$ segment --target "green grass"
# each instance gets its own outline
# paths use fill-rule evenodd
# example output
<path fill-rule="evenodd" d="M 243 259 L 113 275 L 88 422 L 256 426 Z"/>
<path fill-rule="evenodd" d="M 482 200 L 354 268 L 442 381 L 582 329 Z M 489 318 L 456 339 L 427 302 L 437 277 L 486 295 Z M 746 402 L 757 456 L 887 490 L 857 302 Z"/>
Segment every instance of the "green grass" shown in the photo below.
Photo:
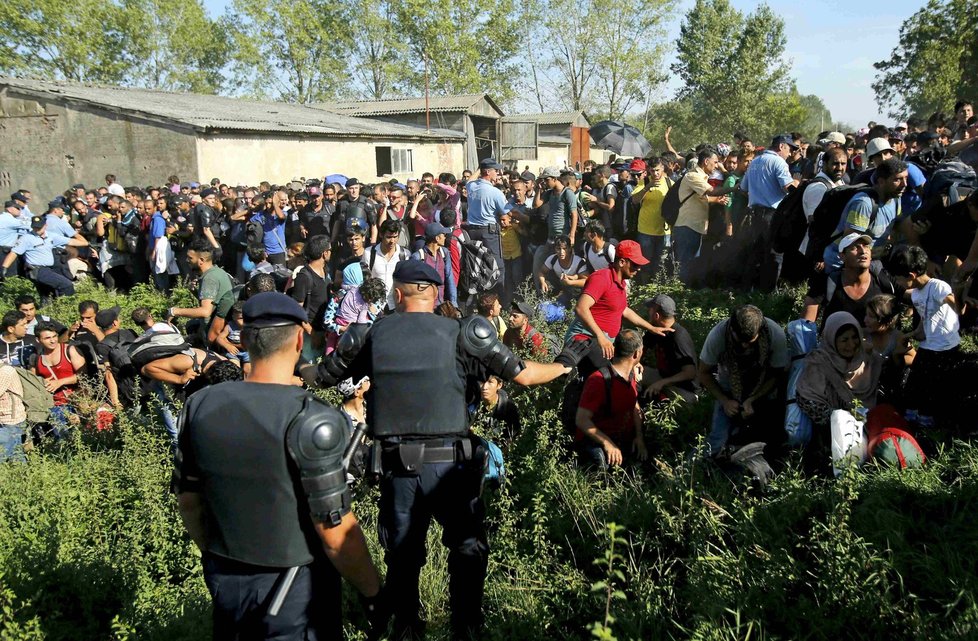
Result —
<path fill-rule="evenodd" d="M 512 392 L 524 416 L 524 431 L 509 448 L 507 484 L 488 495 L 491 554 L 486 606 L 489 639 L 965 639 L 978 638 L 978 535 L 978 451 L 970 443 L 945 439 L 942 452 L 924 468 L 903 473 L 869 468 L 832 481 L 805 478 L 792 461 L 762 494 L 743 478 L 730 477 L 711 466 L 688 464 L 685 454 L 707 433 L 710 405 L 649 411 L 645 425 L 655 461 L 637 474 L 617 472 L 604 479 L 581 475 L 568 463 L 556 409 L 560 383 Z M 141 639 L 192 640 L 209 638 L 209 603 L 196 552 L 183 531 L 169 489 L 168 449 L 159 425 L 126 418 L 110 434 L 86 434 L 61 448 L 34 453 L 27 465 L 0 465 L 0 639 Z M 672 283 L 654 286 L 675 296 L 682 320 L 700 345 L 708 329 L 747 297 L 716 291 L 686 291 Z M 447 556 L 433 526 L 422 588 L 431 639 L 447 638 Z M 66 321 L 82 296 L 130 309 L 141 303 L 160 310 L 168 303 L 148 288 L 124 297 L 90 287 L 74 298 L 58 300 L 52 314 Z M 783 323 L 798 315 L 800 291 L 752 297 L 769 315 Z M 376 561 L 383 566 L 376 540 L 376 489 L 359 488 L 356 510 L 366 529 Z M 350 637 L 362 623 L 353 594 L 347 596 Z M 632 301 L 643 301 L 651 287 L 632 292 Z M 0 292 L 3 301 L 12 299 L 12 286 Z"/>

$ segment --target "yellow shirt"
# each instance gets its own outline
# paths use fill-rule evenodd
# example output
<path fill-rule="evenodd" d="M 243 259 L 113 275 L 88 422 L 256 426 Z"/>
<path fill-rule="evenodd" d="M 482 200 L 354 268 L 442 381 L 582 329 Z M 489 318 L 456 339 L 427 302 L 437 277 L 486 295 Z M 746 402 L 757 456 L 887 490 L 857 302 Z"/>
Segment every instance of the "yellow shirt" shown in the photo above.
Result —
<path fill-rule="evenodd" d="M 668 184 L 664 178 L 659 181 L 659 184 L 646 190 L 645 185 L 641 184 L 636 187 L 632 195 L 646 191 L 642 199 L 638 219 L 638 232 L 646 235 L 657 236 L 662 236 L 666 234 L 667 226 L 661 215 L 662 203 L 668 190 Z"/>
<path fill-rule="evenodd" d="M 712 190 L 707 174 L 697 165 L 686 173 L 679 188 L 678 196 L 681 204 L 677 220 L 676 227 L 687 227 L 702 235 L 706 235 L 709 218 L 709 204 L 699 197 Z"/>
<path fill-rule="evenodd" d="M 521 246 L 519 235 L 515 227 L 513 226 L 501 231 L 501 246 L 502 256 L 504 260 L 510 260 L 518 258 L 522 255 Z"/>

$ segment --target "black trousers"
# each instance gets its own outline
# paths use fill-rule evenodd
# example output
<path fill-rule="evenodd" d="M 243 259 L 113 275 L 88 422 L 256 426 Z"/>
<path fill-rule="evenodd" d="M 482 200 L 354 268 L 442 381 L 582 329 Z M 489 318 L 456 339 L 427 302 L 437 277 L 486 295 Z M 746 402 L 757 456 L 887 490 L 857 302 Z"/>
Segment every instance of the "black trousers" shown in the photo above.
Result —
<path fill-rule="evenodd" d="M 205 554 L 203 558 L 204 579 L 213 601 L 213 640 L 218 641 L 330 641 L 343 639 L 340 575 L 328 561 L 320 561 L 300 568 L 277 617 L 268 616 L 268 609 L 278 585 L 287 570 L 278 570 L 237 562 L 211 554 Z"/>
<path fill-rule="evenodd" d="M 394 599 L 395 626 L 409 626 L 420 620 L 419 576 L 426 561 L 426 535 L 433 516 L 443 527 L 442 543 L 449 549 L 448 563 L 451 621 L 454 634 L 464 637 L 478 630 L 482 624 L 482 607 L 489 549 L 485 524 L 484 506 L 481 497 L 482 467 L 470 462 L 462 464 L 444 463 L 424 464 L 417 475 L 387 471 L 381 485 L 379 520 L 379 540 L 384 549 L 387 572 L 385 585 Z"/>

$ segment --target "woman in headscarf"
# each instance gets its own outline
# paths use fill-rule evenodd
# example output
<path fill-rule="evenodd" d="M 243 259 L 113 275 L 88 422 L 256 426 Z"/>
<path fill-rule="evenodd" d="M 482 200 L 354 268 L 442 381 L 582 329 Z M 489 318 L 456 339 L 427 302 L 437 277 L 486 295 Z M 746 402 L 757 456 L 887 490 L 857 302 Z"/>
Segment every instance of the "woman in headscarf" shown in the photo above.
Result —
<path fill-rule="evenodd" d="M 860 407 L 867 411 L 876 406 L 880 375 L 884 360 L 877 353 L 865 350 L 859 323 L 851 313 L 841 311 L 831 314 L 826 320 L 820 345 L 805 358 L 805 367 L 797 383 L 796 398 L 800 408 L 812 419 L 814 426 L 810 450 L 817 455 L 828 447 L 830 415 L 836 410 L 853 411 Z"/>

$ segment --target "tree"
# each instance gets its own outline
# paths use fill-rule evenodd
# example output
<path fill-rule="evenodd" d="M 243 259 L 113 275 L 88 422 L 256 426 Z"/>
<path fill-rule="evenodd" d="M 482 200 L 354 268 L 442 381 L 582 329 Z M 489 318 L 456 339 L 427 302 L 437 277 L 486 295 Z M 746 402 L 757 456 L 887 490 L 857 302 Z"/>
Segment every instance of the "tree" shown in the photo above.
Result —
<path fill-rule="evenodd" d="M 830 131 L 834 130 L 830 111 L 819 97 L 815 95 L 799 95 L 800 104 L 806 112 L 805 119 L 798 131 L 802 131 L 809 135 L 819 133 L 823 131 Z"/>
<path fill-rule="evenodd" d="M 126 79 L 129 83 L 156 89 L 189 91 L 201 93 L 218 93 L 225 85 L 224 67 L 228 60 L 229 42 L 225 31 L 218 22 L 209 18 L 200 0 L 125 0 L 124 11 L 126 38 L 134 54 L 135 64 Z"/>
<path fill-rule="evenodd" d="M 307 103 L 331 99 L 351 93 L 352 89 L 346 75 L 346 67 L 352 39 L 351 27 L 343 5 L 327 0 L 234 0 L 223 22 L 232 39 L 232 63 L 238 83 L 248 88 L 252 97 L 279 99 L 290 102 Z"/>
<path fill-rule="evenodd" d="M 355 19 L 357 34 L 352 43 L 350 67 L 358 85 L 360 95 L 365 98 L 379 100 L 386 98 L 398 90 L 407 50 L 407 43 L 402 40 L 398 26 L 394 3 L 389 0 L 353 0 L 351 9 Z"/>
<path fill-rule="evenodd" d="M 132 65 L 133 56 L 125 35 L 123 11 L 111 0 L 77 0 L 70 2 L 59 0 L 4 0 L 0 5 L 0 72 L 13 75 L 32 75 L 49 79 L 91 82 L 120 82 L 125 78 Z"/>
<path fill-rule="evenodd" d="M 484 3 L 477 0 L 460 0 L 444 3 L 432 3 L 427 0 L 404 0 L 396 3 L 400 32 L 409 42 L 408 73 L 404 74 L 404 87 L 418 93 L 424 90 L 424 59 L 428 60 L 431 92 L 452 94 L 485 92 L 502 101 L 512 98 L 516 91 L 516 81 L 521 70 L 515 57 L 521 46 L 516 0 L 501 0 L 491 3 Z"/>
<path fill-rule="evenodd" d="M 684 81 L 674 101 L 680 105 L 657 110 L 649 120 L 661 122 L 662 115 L 682 116 L 683 120 L 672 122 L 678 143 L 729 140 L 734 132 L 743 132 L 762 140 L 790 126 L 802 127 L 805 112 L 789 74 L 790 64 L 784 57 L 785 44 L 784 21 L 764 4 L 746 16 L 733 8 L 728 0 L 696 0 L 695 6 L 685 15 L 677 45 L 677 60 L 670 69 Z"/>
<path fill-rule="evenodd" d="M 966 97 L 973 99 L 978 95 L 978 4 L 971 0 L 930 0 L 927 5 L 904 22 L 900 29 L 900 40 L 889 59 L 875 63 L 874 67 L 880 72 L 872 85 L 880 109 L 888 109 L 891 117 L 901 119 L 913 114 L 926 115 L 936 111 L 951 110 L 956 99 Z"/>

